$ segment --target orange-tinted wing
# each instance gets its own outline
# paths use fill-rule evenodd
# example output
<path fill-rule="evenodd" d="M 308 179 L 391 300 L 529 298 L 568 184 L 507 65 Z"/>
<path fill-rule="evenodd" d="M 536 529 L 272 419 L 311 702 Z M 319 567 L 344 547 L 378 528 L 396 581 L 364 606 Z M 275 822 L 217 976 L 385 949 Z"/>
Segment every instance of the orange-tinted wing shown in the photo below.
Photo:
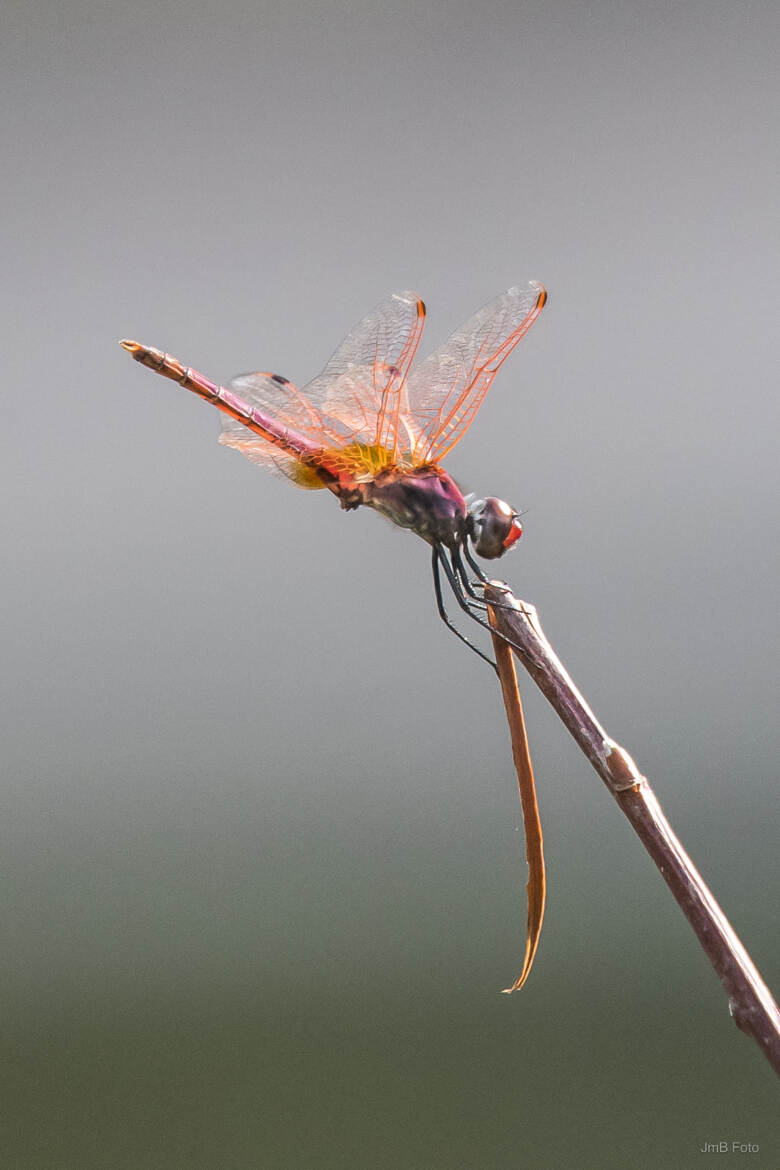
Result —
<path fill-rule="evenodd" d="M 300 392 L 323 419 L 331 444 L 358 443 L 387 450 L 392 455 L 411 452 L 411 443 L 399 420 L 405 405 L 405 380 L 421 338 L 425 322 L 425 305 L 415 293 L 406 291 L 393 294 L 359 322 L 338 347 L 322 372 Z"/>
<path fill-rule="evenodd" d="M 320 445 L 320 440 L 316 438 L 323 428 L 323 420 L 294 384 L 279 375 L 258 372 L 242 375 L 230 381 L 230 389 L 249 405 L 257 408 L 296 432 Z M 265 440 L 237 420 L 226 418 L 218 442 L 235 450 L 254 463 L 274 473 L 282 475 L 304 488 L 321 488 L 325 486 L 321 480 L 292 454 Z"/>
<path fill-rule="evenodd" d="M 353 329 L 337 349 L 320 375 L 302 389 L 277 374 L 249 373 L 232 380 L 229 387 L 243 399 L 322 450 L 329 466 L 359 480 L 372 478 L 381 467 L 393 462 L 398 454 L 411 454 L 412 443 L 404 427 L 399 442 L 399 418 L 406 393 L 404 380 L 421 338 L 425 317 L 424 303 L 413 292 L 396 293 L 380 304 Z M 236 420 L 226 421 L 219 441 L 269 470 L 283 474 L 301 486 L 315 488 L 323 486 L 319 479 L 296 459 L 256 435 Z"/>
<path fill-rule="evenodd" d="M 439 460 L 461 439 L 473 420 L 501 364 L 535 321 L 546 302 L 547 295 L 542 285 L 534 281 L 522 288 L 512 288 L 476 313 L 441 346 L 413 370 L 408 379 L 408 405 L 417 433 L 413 454 L 415 464 Z"/>

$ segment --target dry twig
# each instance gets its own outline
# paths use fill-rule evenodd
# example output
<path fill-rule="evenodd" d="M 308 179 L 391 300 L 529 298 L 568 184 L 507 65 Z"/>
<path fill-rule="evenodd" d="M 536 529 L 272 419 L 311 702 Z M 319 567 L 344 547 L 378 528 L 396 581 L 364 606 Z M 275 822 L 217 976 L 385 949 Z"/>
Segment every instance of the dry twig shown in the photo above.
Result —
<path fill-rule="evenodd" d="M 519 990 L 525 982 L 533 964 L 543 920 L 546 895 L 546 882 L 543 852 L 543 838 L 535 788 L 534 778 L 521 702 L 512 655 L 507 643 L 493 634 L 493 643 L 509 728 L 522 808 L 528 869 L 526 948 L 521 972 L 511 987 L 504 989 L 508 993 Z"/>
<path fill-rule="evenodd" d="M 727 993 L 730 1011 L 740 1030 L 753 1037 L 776 1072 L 780 1075 L 780 1010 L 744 947 L 671 828 L 649 784 L 627 752 L 606 734 L 574 685 L 542 631 L 535 608 L 515 598 L 506 586 L 493 582 L 485 588 L 492 626 L 513 642 L 517 656 L 542 691 L 619 804 L 662 875 L 697 936 Z"/>

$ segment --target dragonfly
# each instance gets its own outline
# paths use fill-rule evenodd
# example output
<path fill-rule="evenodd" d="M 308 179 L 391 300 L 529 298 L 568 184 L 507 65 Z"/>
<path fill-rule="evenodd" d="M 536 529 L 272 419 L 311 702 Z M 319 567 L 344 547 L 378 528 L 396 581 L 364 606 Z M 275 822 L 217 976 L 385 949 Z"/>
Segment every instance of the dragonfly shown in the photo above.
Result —
<path fill-rule="evenodd" d="M 164 351 L 126 339 L 119 343 L 138 362 L 200 396 L 227 416 L 219 442 L 304 489 L 329 489 L 346 511 L 368 506 L 402 528 L 413 531 L 431 546 L 431 561 L 437 610 L 448 628 L 490 665 L 496 665 L 456 627 L 445 607 L 441 573 L 445 577 L 460 608 L 474 621 L 495 633 L 482 616 L 487 607 L 478 590 L 489 580 L 474 556 L 490 560 L 503 556 L 523 534 L 519 512 L 497 497 L 467 498 L 441 463 L 470 427 L 501 365 L 537 319 L 548 298 L 543 285 L 532 280 L 525 286 L 513 287 L 482 308 L 425 359 L 413 365 L 427 319 L 425 304 L 413 291 L 395 292 L 364 317 L 338 346 L 322 372 L 301 389 L 278 373 L 246 373 L 222 387 Z"/>

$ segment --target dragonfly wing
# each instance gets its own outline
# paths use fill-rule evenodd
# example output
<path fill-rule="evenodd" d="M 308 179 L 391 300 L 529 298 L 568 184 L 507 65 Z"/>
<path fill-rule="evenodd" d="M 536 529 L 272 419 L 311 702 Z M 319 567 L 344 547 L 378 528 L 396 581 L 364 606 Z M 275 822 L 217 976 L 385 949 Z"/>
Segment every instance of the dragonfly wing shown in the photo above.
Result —
<path fill-rule="evenodd" d="M 515 286 L 481 309 L 452 335 L 446 343 L 436 350 L 413 370 L 408 381 L 408 400 L 410 412 L 418 431 L 413 460 L 420 463 L 441 459 L 461 438 L 473 420 L 500 366 L 534 322 L 545 304 L 547 295 L 542 285 L 534 281 L 521 288 Z"/>
<path fill-rule="evenodd" d="M 421 339 L 425 320 L 425 305 L 414 292 L 399 292 L 377 305 L 347 336 L 334 353 L 322 372 L 302 392 L 323 421 L 327 434 L 326 442 L 335 446 L 356 443 L 384 448 L 393 453 L 412 451 L 407 430 L 398 420 L 406 407 L 406 376 Z"/>
<path fill-rule="evenodd" d="M 246 402 L 294 430 L 318 441 L 323 421 L 296 385 L 279 375 L 264 373 L 248 373 L 233 379 L 229 385 L 231 390 Z M 325 485 L 292 454 L 263 439 L 236 420 L 226 417 L 219 439 L 220 443 L 237 451 L 252 462 L 276 474 L 284 476 L 303 488 L 320 488 Z"/>
<path fill-rule="evenodd" d="M 230 390 L 324 452 L 331 470 L 359 480 L 372 478 L 381 468 L 393 462 L 399 452 L 409 454 L 413 450 L 406 399 L 406 375 L 420 341 L 426 316 L 423 302 L 413 293 L 397 293 L 380 304 L 346 336 L 319 376 L 302 389 L 277 375 L 257 373 L 240 376 L 230 383 Z M 294 457 L 247 430 L 239 421 L 225 424 L 220 440 L 261 466 L 283 473 L 306 488 L 322 486 L 316 476 Z M 403 426 L 399 421 L 404 411 Z"/>

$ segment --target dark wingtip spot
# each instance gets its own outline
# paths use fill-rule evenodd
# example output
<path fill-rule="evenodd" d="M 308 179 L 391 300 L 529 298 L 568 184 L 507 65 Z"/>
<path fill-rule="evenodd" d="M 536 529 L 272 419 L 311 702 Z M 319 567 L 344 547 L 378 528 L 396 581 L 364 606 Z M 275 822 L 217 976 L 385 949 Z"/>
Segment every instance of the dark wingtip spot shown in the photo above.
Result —
<path fill-rule="evenodd" d="M 419 298 L 417 302 L 417 307 L 418 317 L 426 317 L 426 307 L 424 302 Z"/>
<path fill-rule="evenodd" d="M 289 380 L 282 376 L 277 374 L 271 374 L 271 380 L 281 385 L 285 385 L 289 384 Z"/>
<path fill-rule="evenodd" d="M 540 310 L 544 307 L 547 302 L 548 298 L 548 294 L 546 289 L 541 288 L 538 298 L 536 307 Z"/>

